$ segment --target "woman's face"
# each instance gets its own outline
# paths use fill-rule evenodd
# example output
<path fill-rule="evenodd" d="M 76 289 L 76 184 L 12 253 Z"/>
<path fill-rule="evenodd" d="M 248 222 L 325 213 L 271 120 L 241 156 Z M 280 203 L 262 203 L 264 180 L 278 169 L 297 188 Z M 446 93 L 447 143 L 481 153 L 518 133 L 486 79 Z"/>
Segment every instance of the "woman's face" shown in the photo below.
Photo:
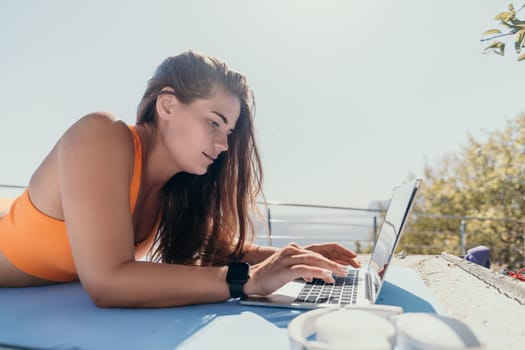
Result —
<path fill-rule="evenodd" d="M 206 173 L 208 168 L 222 152 L 228 151 L 228 139 L 235 126 L 240 114 L 240 99 L 221 87 L 216 87 L 210 97 L 205 99 L 198 99 L 189 104 L 180 103 L 173 95 L 173 101 L 170 106 L 171 110 L 170 117 L 165 119 L 164 142 L 175 167 L 175 172 L 184 172 L 201 175 Z"/>

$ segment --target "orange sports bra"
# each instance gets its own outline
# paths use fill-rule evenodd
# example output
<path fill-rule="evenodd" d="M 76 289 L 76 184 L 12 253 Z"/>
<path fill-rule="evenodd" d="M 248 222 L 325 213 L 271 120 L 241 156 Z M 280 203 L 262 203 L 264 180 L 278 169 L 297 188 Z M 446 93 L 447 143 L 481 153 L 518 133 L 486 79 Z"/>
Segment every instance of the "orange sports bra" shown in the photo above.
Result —
<path fill-rule="evenodd" d="M 28 189 L 26 189 L 21 196 L 14 201 L 6 215 L 0 219 L 0 250 L 9 261 L 16 267 L 27 274 L 44 279 L 57 282 L 76 281 L 78 277 L 67 235 L 65 222 L 48 216 L 38 210 L 31 201 Z M 136 203 L 140 186 L 142 166 L 142 146 L 135 126 L 128 126 L 133 136 L 135 153 L 134 158 L 134 166 L 130 190 L 130 212 L 133 213 Z M 157 226 L 157 224 L 145 240 L 137 245 L 135 256 L 138 259 L 144 256 L 153 243 Z"/>

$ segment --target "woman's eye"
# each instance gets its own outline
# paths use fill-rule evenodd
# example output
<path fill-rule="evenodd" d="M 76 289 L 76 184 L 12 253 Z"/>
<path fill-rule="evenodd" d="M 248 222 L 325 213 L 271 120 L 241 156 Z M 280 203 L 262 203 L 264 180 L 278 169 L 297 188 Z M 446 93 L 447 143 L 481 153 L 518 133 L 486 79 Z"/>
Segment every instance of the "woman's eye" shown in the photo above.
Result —
<path fill-rule="evenodd" d="M 209 121 L 209 125 L 213 127 L 214 128 L 219 128 L 220 126 L 216 121 L 210 120 Z"/>

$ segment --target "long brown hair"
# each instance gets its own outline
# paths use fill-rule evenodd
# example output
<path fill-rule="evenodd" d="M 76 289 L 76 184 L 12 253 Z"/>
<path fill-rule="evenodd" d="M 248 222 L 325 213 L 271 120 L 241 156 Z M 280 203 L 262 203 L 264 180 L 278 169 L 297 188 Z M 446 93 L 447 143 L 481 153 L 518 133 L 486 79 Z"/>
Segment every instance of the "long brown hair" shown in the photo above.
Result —
<path fill-rule="evenodd" d="M 204 175 L 197 175 L 186 173 L 179 173 L 172 177 L 161 189 L 161 219 L 154 245 L 152 260 L 173 263 L 212 265 L 219 265 L 242 259 L 244 245 L 252 242 L 254 233 L 254 213 L 257 213 L 256 198 L 261 192 L 262 184 L 262 172 L 261 163 L 254 136 L 253 121 L 255 104 L 253 95 L 244 76 L 232 70 L 223 62 L 218 59 L 191 51 L 187 51 L 179 55 L 168 57 L 156 70 L 148 85 L 138 108 L 137 123 L 156 123 L 156 100 L 163 87 L 172 87 L 179 101 L 189 104 L 197 99 L 209 97 L 215 87 L 220 86 L 239 98 L 241 107 L 240 114 L 235 128 L 229 139 L 229 150 L 221 154 Z"/>

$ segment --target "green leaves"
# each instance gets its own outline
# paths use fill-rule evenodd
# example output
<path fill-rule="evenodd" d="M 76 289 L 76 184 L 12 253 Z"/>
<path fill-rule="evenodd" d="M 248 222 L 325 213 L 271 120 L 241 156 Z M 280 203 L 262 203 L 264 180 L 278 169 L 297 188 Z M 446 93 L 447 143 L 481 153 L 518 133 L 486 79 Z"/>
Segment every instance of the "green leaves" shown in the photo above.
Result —
<path fill-rule="evenodd" d="M 502 56 L 504 55 L 505 44 L 502 42 L 497 42 L 497 41 L 492 43 L 484 49 L 484 53 L 491 51 Z"/>
<path fill-rule="evenodd" d="M 499 20 L 503 22 L 509 22 L 513 19 L 514 19 L 516 15 L 515 11 L 510 11 L 508 12 L 502 12 L 495 16 L 494 20 Z"/>
<path fill-rule="evenodd" d="M 491 29 L 486 31 L 482 34 L 485 35 L 499 34 L 502 32 L 498 29 Z"/>
<path fill-rule="evenodd" d="M 518 18 L 516 12 L 512 3 L 508 5 L 509 11 L 505 11 L 498 14 L 493 18 L 498 21 L 499 21 L 502 26 L 509 31 L 503 34 L 499 29 L 490 29 L 484 32 L 483 35 L 492 35 L 494 36 L 486 39 L 481 39 L 481 41 L 486 41 L 502 37 L 515 35 L 514 47 L 517 54 L 521 54 L 521 48 L 525 46 L 525 21 Z M 505 51 L 505 43 L 500 41 L 494 41 L 482 51 L 485 53 L 492 52 L 497 54 L 503 56 Z M 518 62 L 525 59 L 524 55 L 520 55 L 517 59 Z M 524 8 L 525 3 L 518 11 Z"/>
<path fill-rule="evenodd" d="M 515 44 L 515 49 L 518 54 L 521 52 L 521 47 L 525 47 L 525 29 L 523 30 L 521 30 L 516 33 Z"/>
<path fill-rule="evenodd" d="M 465 220 L 467 231 L 467 248 L 482 244 L 491 248 L 491 253 L 495 262 L 517 268 L 524 263 L 525 223 L 525 114 L 508 121 L 504 130 L 488 132 L 481 142 L 470 136 L 466 145 L 460 152 L 446 155 L 435 164 L 425 166 L 423 185 L 416 204 L 414 217 L 409 223 L 400 247 L 410 253 L 436 254 L 444 250 L 459 255 L 459 237 L 461 220 Z"/>

